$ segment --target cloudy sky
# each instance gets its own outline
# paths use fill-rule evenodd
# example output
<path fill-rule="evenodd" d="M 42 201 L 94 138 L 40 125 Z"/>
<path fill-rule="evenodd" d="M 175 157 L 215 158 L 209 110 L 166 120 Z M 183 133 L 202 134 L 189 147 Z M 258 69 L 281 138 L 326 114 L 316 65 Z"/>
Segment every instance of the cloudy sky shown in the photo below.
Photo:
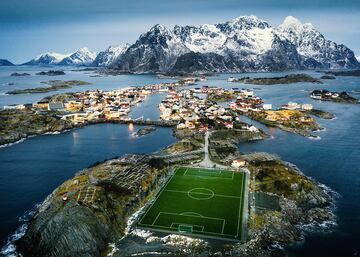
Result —
<path fill-rule="evenodd" d="M 141 33 L 158 23 L 171 27 L 176 24 L 183 25 L 198 25 L 206 23 L 216 23 L 226 21 L 242 15 L 255 15 L 276 27 L 286 16 L 292 15 L 304 22 L 310 22 L 328 38 L 338 43 L 342 43 L 353 49 L 356 55 L 360 55 L 360 0 L 215 0 L 183 0 L 179 1 L 171 0 L 48 0 L 0 0 L 0 58 L 5 58 L 17 63 L 24 62 L 43 52 L 52 51 L 63 53 L 70 53 L 81 47 L 86 46 L 92 50 L 99 51 L 110 45 L 134 42 Z"/>

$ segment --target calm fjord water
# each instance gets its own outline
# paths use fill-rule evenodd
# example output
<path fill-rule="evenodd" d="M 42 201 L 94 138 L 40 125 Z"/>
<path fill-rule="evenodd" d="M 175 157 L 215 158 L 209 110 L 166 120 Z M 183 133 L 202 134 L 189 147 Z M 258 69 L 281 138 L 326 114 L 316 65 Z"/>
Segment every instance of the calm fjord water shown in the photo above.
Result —
<path fill-rule="evenodd" d="M 336 119 L 330 120 L 317 119 L 326 130 L 317 133 L 322 140 L 312 140 L 275 129 L 265 128 L 267 132 L 273 135 L 273 139 L 239 144 L 240 152 L 265 151 L 279 154 L 282 159 L 296 164 L 304 173 L 331 188 L 341 195 L 337 202 L 338 225 L 333 232 L 307 235 L 303 243 L 288 249 L 289 255 L 300 256 L 355 256 L 360 254 L 360 111 L 360 105 L 341 104 L 311 100 L 308 95 L 311 90 L 324 88 L 336 91 L 345 90 L 360 99 L 360 77 L 339 77 L 335 80 L 324 81 L 324 85 L 304 83 L 285 85 L 259 86 L 227 83 L 228 74 L 221 74 L 198 84 L 228 87 L 242 87 L 252 89 L 268 103 L 278 106 L 292 100 L 301 103 L 311 103 L 317 108 L 332 112 L 336 115 Z M 154 133 L 140 138 L 133 138 L 125 125 L 101 124 L 91 126 L 57 135 L 46 135 L 28 139 L 21 143 L 0 149 L 0 236 L 2 241 L 20 225 L 19 218 L 24 212 L 43 200 L 57 186 L 76 172 L 97 161 L 126 153 L 155 151 L 175 141 L 170 130 L 165 128 L 159 129 Z M 6 104 L 31 102 L 41 99 L 45 94 L 10 96 L 1 94 L 11 89 L 35 87 L 41 81 L 52 79 L 52 77 L 8 77 L 11 72 L 28 70 L 32 74 L 41 69 L 37 68 L 10 68 L 0 68 L 0 107 Z M 125 75 L 113 77 L 92 77 L 86 72 L 76 72 L 68 71 L 66 75 L 58 79 L 78 79 L 93 82 L 93 85 L 69 89 L 65 91 L 77 91 L 92 88 L 112 89 L 132 85 L 141 85 L 169 81 L 161 80 L 149 75 Z M 157 105 L 164 95 L 152 95 L 142 104 L 134 108 L 132 112 L 133 117 L 143 116 L 153 118 L 158 118 Z M 252 73 L 245 76 L 267 76 L 282 75 L 286 73 Z M 312 72 L 313 76 L 319 77 L 323 74 Z M 14 82 L 13 87 L 6 84 L 10 82 Z"/>

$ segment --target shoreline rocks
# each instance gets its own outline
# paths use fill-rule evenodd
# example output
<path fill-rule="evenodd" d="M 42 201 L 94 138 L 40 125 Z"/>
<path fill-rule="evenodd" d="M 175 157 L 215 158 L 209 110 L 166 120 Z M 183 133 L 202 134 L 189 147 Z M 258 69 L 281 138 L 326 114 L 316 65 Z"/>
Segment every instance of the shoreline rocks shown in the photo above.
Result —
<path fill-rule="evenodd" d="M 325 119 L 331 119 L 335 118 L 335 115 L 329 112 L 324 111 L 322 110 L 316 109 L 313 109 L 309 110 L 304 110 L 302 111 L 308 114 L 313 115 L 320 118 Z"/>
<path fill-rule="evenodd" d="M 66 74 L 64 71 L 60 70 L 50 70 L 48 71 L 43 71 L 36 73 L 36 75 L 51 76 L 67 75 Z"/>
<path fill-rule="evenodd" d="M 15 95 L 20 94 L 27 94 L 40 93 L 44 93 L 48 92 L 55 91 L 62 89 L 72 88 L 74 86 L 86 85 L 90 85 L 91 83 L 83 81 L 77 80 L 61 81 L 63 80 L 51 80 L 47 82 L 40 82 L 44 84 L 51 85 L 48 87 L 40 87 L 24 89 L 20 89 L 9 91 L 6 93 L 9 94 Z"/>
<path fill-rule="evenodd" d="M 360 70 L 343 70 L 341 71 L 329 71 L 324 74 L 327 74 L 337 76 L 360 76 Z"/>
<path fill-rule="evenodd" d="M 211 240 L 199 239 L 179 235 L 162 237 L 155 232 L 141 238 L 134 233 L 127 233 L 127 219 L 140 208 L 166 180 L 169 168 L 161 158 L 167 158 L 177 153 L 190 152 L 201 147 L 204 135 L 195 133 L 190 135 L 186 133 L 180 144 L 176 143 L 155 154 L 141 155 L 128 155 L 99 163 L 81 171 L 58 187 L 42 204 L 30 223 L 24 237 L 16 242 L 19 250 L 26 256 L 60 257 L 65 255 L 80 256 L 99 256 L 108 253 L 110 244 L 112 244 L 112 257 L 123 257 L 133 253 L 144 255 L 150 252 L 158 252 L 160 256 L 181 256 L 185 255 L 202 256 L 216 255 L 221 256 L 284 256 L 281 248 L 273 250 L 273 244 L 285 245 L 300 240 L 303 230 L 300 225 L 334 219 L 333 215 L 327 209 L 331 203 L 331 197 L 324 190 L 294 167 L 268 154 L 257 154 L 248 167 L 251 177 L 250 191 L 270 194 L 279 199 L 280 209 L 262 208 L 251 213 L 249 227 L 250 240 L 244 244 L 224 242 L 224 246 L 220 249 L 211 244 Z M 129 179 L 125 176 L 131 170 L 139 173 L 133 188 L 123 183 L 129 183 Z M 249 136 L 239 134 L 230 135 L 236 141 L 249 141 Z M 226 130 L 216 131 L 212 139 L 221 139 L 227 135 Z M 135 171 L 134 167 L 144 167 L 144 169 Z M 257 137 L 252 135 L 251 139 L 262 139 Z M 63 198 L 65 192 L 67 196 L 66 202 Z M 161 251 L 166 248 L 166 253 Z"/>
<path fill-rule="evenodd" d="M 324 75 L 319 78 L 321 79 L 332 80 L 337 78 L 331 75 Z"/>
<path fill-rule="evenodd" d="M 56 116 L 56 113 L 52 112 L 48 112 L 43 114 L 39 114 L 34 111 L 25 109 L 23 110 L 0 110 L 0 145 L 4 145 L 16 142 L 27 137 L 37 135 L 41 135 L 50 132 L 59 132 L 77 127 L 68 121 L 62 120 Z"/>
<path fill-rule="evenodd" d="M 20 77 L 21 76 L 30 76 L 30 74 L 28 73 L 24 73 L 26 72 L 22 73 L 14 72 L 13 74 L 12 72 L 10 76 Z"/>
<path fill-rule="evenodd" d="M 262 85 L 286 84 L 305 82 L 321 84 L 323 83 L 321 81 L 306 74 L 290 74 L 280 77 L 274 77 L 254 78 L 246 77 L 235 79 L 237 78 L 230 79 L 227 81 L 232 82 L 239 82 L 247 84 Z"/>
<path fill-rule="evenodd" d="M 140 137 L 151 133 L 155 131 L 156 129 L 156 127 L 152 126 L 146 126 L 142 128 L 141 128 L 136 132 L 136 136 Z"/>
<path fill-rule="evenodd" d="M 346 92 L 345 91 L 341 92 L 331 92 L 327 90 L 323 89 L 321 90 L 313 90 L 310 94 L 310 98 L 314 99 L 315 100 L 326 101 L 342 103 L 356 104 L 360 104 L 359 100 L 351 96 Z"/>
<path fill-rule="evenodd" d="M 311 132 L 317 131 L 321 129 L 320 125 L 311 117 L 305 112 L 298 110 L 275 110 L 273 111 L 266 111 L 254 112 L 252 111 L 244 113 L 243 114 L 254 120 L 262 123 L 268 126 L 277 127 L 285 131 L 295 133 L 309 138 L 314 137 Z M 321 114 L 317 112 L 313 112 L 319 115 Z"/>

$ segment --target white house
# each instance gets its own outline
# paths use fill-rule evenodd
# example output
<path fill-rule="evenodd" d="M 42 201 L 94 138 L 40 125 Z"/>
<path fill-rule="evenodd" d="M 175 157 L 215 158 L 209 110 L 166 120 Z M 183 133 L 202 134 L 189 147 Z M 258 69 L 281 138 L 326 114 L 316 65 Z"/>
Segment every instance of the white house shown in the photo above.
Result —
<path fill-rule="evenodd" d="M 237 168 L 244 167 L 246 164 L 246 160 L 240 158 L 238 159 L 233 160 L 231 165 L 233 168 Z"/>
<path fill-rule="evenodd" d="M 271 110 L 272 108 L 272 104 L 263 104 L 263 109 L 266 110 Z"/>
<path fill-rule="evenodd" d="M 313 109 L 313 105 L 311 104 L 302 104 L 302 109 L 305 110 L 312 110 Z"/>

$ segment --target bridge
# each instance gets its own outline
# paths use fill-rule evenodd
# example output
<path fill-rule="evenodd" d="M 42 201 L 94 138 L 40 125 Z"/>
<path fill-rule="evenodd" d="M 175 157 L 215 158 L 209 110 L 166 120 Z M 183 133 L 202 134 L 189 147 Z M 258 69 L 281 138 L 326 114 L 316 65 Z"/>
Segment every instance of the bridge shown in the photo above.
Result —
<path fill-rule="evenodd" d="M 126 124 L 132 123 L 138 125 L 149 125 L 165 127 L 173 127 L 177 125 L 179 123 L 176 121 L 156 120 L 144 119 L 145 118 L 141 117 L 136 119 L 131 119 L 121 120 L 118 122 Z"/>
<path fill-rule="evenodd" d="M 112 123 L 129 124 L 131 123 L 135 125 L 149 125 L 163 127 L 173 127 L 177 125 L 178 121 L 155 120 L 146 119 L 145 120 L 143 116 L 135 119 L 131 118 L 125 119 L 115 119 L 111 120 L 107 119 L 98 119 L 90 121 L 83 125 L 91 124 L 106 123 Z"/>

